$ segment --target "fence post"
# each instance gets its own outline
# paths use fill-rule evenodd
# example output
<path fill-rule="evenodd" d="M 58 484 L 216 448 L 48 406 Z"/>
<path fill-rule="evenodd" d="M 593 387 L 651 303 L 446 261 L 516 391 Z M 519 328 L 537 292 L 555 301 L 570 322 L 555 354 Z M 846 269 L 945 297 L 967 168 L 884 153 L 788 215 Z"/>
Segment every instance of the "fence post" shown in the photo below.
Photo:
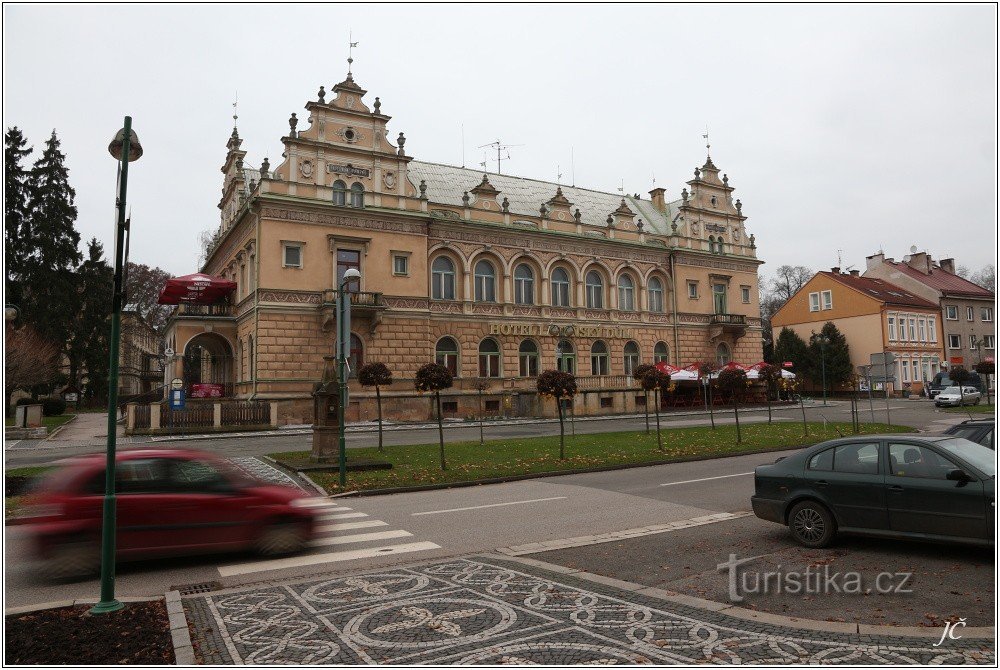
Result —
<path fill-rule="evenodd" d="M 221 402 L 213 402 L 213 427 L 217 428 L 221 427 L 222 423 L 222 406 Z"/>
<path fill-rule="evenodd" d="M 153 431 L 159 430 L 161 426 L 161 405 L 158 403 L 149 404 L 150 416 L 150 430 Z"/>
<path fill-rule="evenodd" d="M 127 432 L 131 432 L 135 427 L 135 413 L 136 403 L 130 403 L 132 402 L 126 404 L 126 425 L 125 427 Z"/>
<path fill-rule="evenodd" d="M 271 427 L 278 427 L 278 403 L 274 401 L 269 402 L 270 408 L 270 423 Z"/>

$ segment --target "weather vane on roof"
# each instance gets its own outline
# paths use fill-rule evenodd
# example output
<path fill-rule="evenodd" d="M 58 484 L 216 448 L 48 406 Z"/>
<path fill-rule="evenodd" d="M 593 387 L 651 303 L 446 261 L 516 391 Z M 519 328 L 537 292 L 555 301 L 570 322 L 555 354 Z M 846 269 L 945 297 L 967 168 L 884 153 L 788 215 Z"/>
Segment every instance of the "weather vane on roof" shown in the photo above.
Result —
<path fill-rule="evenodd" d="M 358 42 L 352 41 L 353 36 L 351 31 L 349 31 L 349 56 L 347 60 L 349 67 L 348 74 L 351 74 L 351 66 L 353 62 L 352 52 L 353 48 L 358 47 Z"/>
<path fill-rule="evenodd" d="M 706 141 L 706 148 L 708 156 L 710 156 L 710 147 L 708 127 L 706 125 L 706 131 L 703 135 L 703 137 Z"/>
<path fill-rule="evenodd" d="M 237 111 L 238 101 L 238 92 L 237 90 L 234 100 L 232 104 L 234 112 L 233 111 L 234 128 L 236 128 L 237 124 L 238 115 Z"/>

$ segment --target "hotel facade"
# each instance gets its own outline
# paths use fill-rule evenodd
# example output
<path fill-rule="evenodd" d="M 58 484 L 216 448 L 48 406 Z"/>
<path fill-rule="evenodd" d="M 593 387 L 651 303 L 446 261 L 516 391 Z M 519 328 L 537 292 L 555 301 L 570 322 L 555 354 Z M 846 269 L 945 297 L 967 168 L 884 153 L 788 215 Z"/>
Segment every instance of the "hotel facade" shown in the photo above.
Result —
<path fill-rule="evenodd" d="M 237 128 L 233 129 L 222 170 L 221 222 L 201 271 L 236 281 L 237 288 L 227 305 L 180 305 L 167 327 L 166 346 L 173 352 L 164 377 L 223 384 L 227 396 L 279 401 L 282 422 L 312 422 L 311 391 L 323 372 L 323 356 L 334 352 L 337 285 L 348 269 L 357 268 L 362 278 L 349 285 L 351 305 L 351 370 L 374 360 L 387 364 L 397 380 L 382 393 L 387 418 L 427 419 L 431 404 L 412 387 L 419 366 L 435 360 L 451 369 L 456 383 L 442 398 L 445 416 L 543 416 L 555 413 L 554 402 L 537 397 L 534 379 L 541 370 L 557 368 L 576 373 L 581 392 L 573 407 L 577 415 L 634 411 L 643 401 L 631 374 L 637 365 L 663 360 L 679 366 L 698 361 L 757 363 L 762 357 L 757 274 L 761 261 L 732 186 L 709 157 L 683 186 L 678 199 L 668 200 L 664 188 L 631 196 L 420 161 L 407 153 L 404 133 L 392 139 L 379 97 L 369 103 L 349 72 L 346 79 L 306 104 L 303 123 L 292 113 L 280 164 L 249 168 Z M 374 393 L 350 379 L 347 415 L 352 421 L 375 418 Z"/>

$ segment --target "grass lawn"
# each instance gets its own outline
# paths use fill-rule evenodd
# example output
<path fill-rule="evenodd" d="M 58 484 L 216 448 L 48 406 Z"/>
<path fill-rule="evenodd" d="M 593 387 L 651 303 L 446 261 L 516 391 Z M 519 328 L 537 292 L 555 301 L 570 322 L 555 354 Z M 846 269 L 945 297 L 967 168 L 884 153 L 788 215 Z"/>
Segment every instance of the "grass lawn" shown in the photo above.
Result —
<path fill-rule="evenodd" d="M 993 415 L 996 411 L 996 406 L 980 403 L 979 405 L 975 405 L 962 407 L 954 407 L 942 408 L 945 412 L 961 414 L 968 414 L 977 415 L 981 414 L 986 415 Z"/>
<path fill-rule="evenodd" d="M 735 426 L 681 428 L 662 430 L 664 451 L 658 450 L 655 429 L 648 435 L 644 432 L 628 432 L 589 434 L 566 437 L 566 460 L 559 461 L 559 436 L 489 440 L 482 446 L 477 442 L 445 443 L 448 471 L 440 470 L 438 444 L 390 446 L 381 455 L 375 447 L 348 450 L 348 458 L 383 460 L 393 463 L 392 469 L 348 473 L 347 488 L 339 489 L 337 472 L 309 472 L 310 478 L 331 493 L 346 491 L 435 484 L 560 471 L 598 468 L 604 466 L 661 461 L 688 460 L 714 456 L 735 455 L 785 447 L 801 446 L 839 437 L 837 427 L 846 436 L 851 434 L 851 423 L 828 423 L 825 430 L 822 423 L 809 423 L 809 437 L 804 437 L 802 423 L 780 422 L 772 424 L 751 424 L 743 427 L 743 443 L 737 446 Z M 863 433 L 908 432 L 911 428 L 881 424 L 862 424 Z M 273 459 L 308 459 L 309 452 L 283 452 L 269 454 Z"/>
<path fill-rule="evenodd" d="M 52 433 L 55 429 L 73 419 L 76 415 L 72 414 L 64 414 L 57 416 L 42 416 L 42 423 L 45 428 L 46 427 L 48 433 Z M 14 426 L 14 418 L 12 417 L 5 420 L 5 426 Z"/>

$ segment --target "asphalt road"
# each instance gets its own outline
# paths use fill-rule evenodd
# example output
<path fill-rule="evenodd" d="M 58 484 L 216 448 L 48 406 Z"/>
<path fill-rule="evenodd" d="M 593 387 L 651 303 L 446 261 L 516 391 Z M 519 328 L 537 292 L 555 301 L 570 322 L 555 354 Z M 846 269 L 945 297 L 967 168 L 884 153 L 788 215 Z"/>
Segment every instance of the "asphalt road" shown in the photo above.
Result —
<path fill-rule="evenodd" d="M 561 476 L 495 485 L 372 497 L 339 498 L 340 511 L 354 518 L 333 525 L 362 524 L 335 531 L 374 539 L 353 545 L 351 538 L 336 539 L 296 557 L 268 562 L 249 556 L 207 557 L 120 565 L 116 591 L 123 596 L 155 595 L 180 585 L 208 582 L 229 586 L 308 575 L 346 573 L 387 565 L 493 551 L 497 548 L 614 532 L 726 512 L 748 512 L 754 466 L 773 461 L 779 454 L 772 453 L 597 473 Z M 29 559 L 23 528 L 8 525 L 5 531 L 5 607 L 94 596 L 99 592 L 97 580 L 66 585 L 47 584 Z M 692 546 L 692 542 L 678 531 L 637 539 L 635 550 L 617 554 L 616 569 L 649 564 L 639 547 L 671 547 L 696 559 L 700 568 L 713 568 L 721 551 L 727 555 L 734 538 L 722 539 L 700 553 L 678 548 Z M 255 455 L 280 450 L 305 448 L 302 437 L 229 439 L 179 443 L 228 455 Z M 936 429 L 961 420 L 961 415 L 935 413 L 927 404 L 911 401 L 894 404 L 894 422 Z M 643 419 L 578 422 L 592 432 L 640 428 Z M 559 429 L 551 424 L 493 427 L 494 434 L 545 434 Z M 432 431 L 387 431 L 389 444 L 410 443 L 437 438 Z M 683 532 L 710 539 L 727 523 L 739 529 L 756 519 L 722 521 Z M 815 415 L 821 412 L 830 420 L 846 420 L 848 409 L 843 405 L 807 410 Z M 455 428 L 446 433 L 449 440 L 478 439 L 478 428 Z M 564 551 L 582 561 L 597 547 L 609 548 L 613 543 Z M 751 524 L 747 533 L 778 537 L 782 529 L 769 524 L 761 531 Z M 372 434 L 354 434 L 352 445 L 370 444 L 377 438 Z M 26 455 L 7 453 L 7 467 L 22 463 Z M 610 569 L 596 557 L 595 572 Z M 671 584 L 686 575 L 672 575 Z"/>

